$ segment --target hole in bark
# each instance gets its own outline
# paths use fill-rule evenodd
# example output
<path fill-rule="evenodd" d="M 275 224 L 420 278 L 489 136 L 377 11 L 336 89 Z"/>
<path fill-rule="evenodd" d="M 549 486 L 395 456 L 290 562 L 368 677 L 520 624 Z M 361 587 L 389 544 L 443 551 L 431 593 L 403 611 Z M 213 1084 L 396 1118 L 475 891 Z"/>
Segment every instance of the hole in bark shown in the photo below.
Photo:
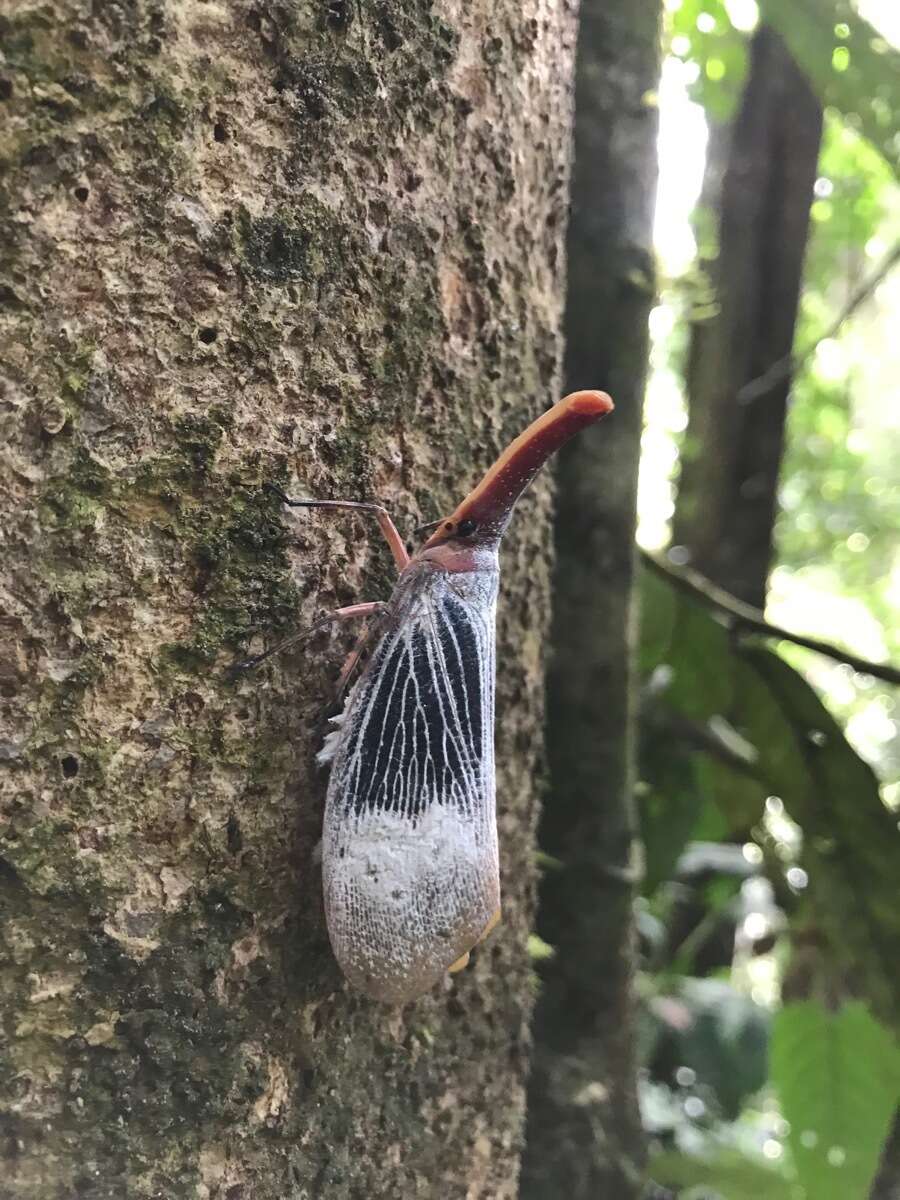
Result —
<path fill-rule="evenodd" d="M 223 122 L 216 122 L 213 129 L 214 140 L 219 143 L 225 143 L 228 139 L 227 131 Z"/>
<path fill-rule="evenodd" d="M 392 20 L 386 14 L 381 17 L 379 24 L 379 32 L 382 41 L 388 51 L 393 52 L 400 48 L 403 44 L 403 40 Z"/>
<path fill-rule="evenodd" d="M 261 29 L 262 21 L 260 13 L 255 10 L 251 10 L 247 15 L 246 20 L 246 25 L 258 33 Z"/>
<path fill-rule="evenodd" d="M 214 343 L 218 335 L 218 331 L 212 327 L 204 327 L 199 330 L 198 337 L 201 342 L 208 345 Z"/>
<path fill-rule="evenodd" d="M 73 778 L 78 774 L 79 768 L 79 761 L 74 755 L 68 755 L 59 760 L 64 778 L 69 779 Z"/>
<path fill-rule="evenodd" d="M 79 202 L 84 203 L 88 199 L 89 193 L 88 187 L 84 186 L 79 186 L 74 189 L 74 196 Z"/>
<path fill-rule="evenodd" d="M 334 30 L 345 30 L 350 23 L 352 15 L 349 0 L 325 0 L 325 23 Z"/>
<path fill-rule="evenodd" d="M 12 97 L 13 87 L 11 80 L 0 78 L 0 100 L 8 100 Z"/>

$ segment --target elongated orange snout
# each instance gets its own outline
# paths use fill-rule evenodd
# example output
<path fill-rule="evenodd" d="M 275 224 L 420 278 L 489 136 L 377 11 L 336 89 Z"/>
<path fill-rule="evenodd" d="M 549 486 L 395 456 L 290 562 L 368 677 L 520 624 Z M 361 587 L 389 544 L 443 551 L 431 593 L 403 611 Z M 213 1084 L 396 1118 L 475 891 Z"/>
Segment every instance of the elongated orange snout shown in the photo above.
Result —
<path fill-rule="evenodd" d="M 425 549 L 434 547 L 456 538 L 470 538 L 476 542 L 497 540 L 506 528 L 517 500 L 545 462 L 574 435 L 610 412 L 614 406 L 608 394 L 597 391 L 579 391 L 566 396 L 536 420 L 508 446 L 478 484 L 461 503 L 450 517 L 443 521 L 425 544 Z"/>

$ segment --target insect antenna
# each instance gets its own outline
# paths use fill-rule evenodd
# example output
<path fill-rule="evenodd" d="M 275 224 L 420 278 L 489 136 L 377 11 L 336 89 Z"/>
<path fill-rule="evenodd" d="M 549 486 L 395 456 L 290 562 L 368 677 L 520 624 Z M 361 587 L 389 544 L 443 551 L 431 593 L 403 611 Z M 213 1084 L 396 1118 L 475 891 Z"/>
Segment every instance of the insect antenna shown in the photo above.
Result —
<path fill-rule="evenodd" d="M 413 537 L 417 537 L 424 536 L 431 533 L 441 525 L 443 518 L 423 524 L 417 527 L 413 531 Z"/>
<path fill-rule="evenodd" d="M 269 658 L 283 651 L 289 647 L 305 640 L 324 629 L 336 621 L 351 620 L 358 617 L 365 617 L 385 612 L 389 606 L 383 602 L 369 602 L 349 606 L 333 611 L 303 630 L 294 633 L 267 650 L 233 665 L 228 672 L 230 678 L 235 679 L 245 671 L 253 669 Z"/>
<path fill-rule="evenodd" d="M 331 617 L 325 617 L 303 630 L 293 633 L 265 651 L 232 665 L 228 670 L 229 677 L 236 678 L 245 672 L 254 669 L 268 659 L 299 643 L 330 625 Z"/>
<path fill-rule="evenodd" d="M 344 663 L 334 693 L 334 703 L 339 705 L 342 701 L 350 681 L 368 655 L 377 634 L 381 632 L 382 627 L 381 622 L 376 621 L 367 626 L 362 633 Z"/>

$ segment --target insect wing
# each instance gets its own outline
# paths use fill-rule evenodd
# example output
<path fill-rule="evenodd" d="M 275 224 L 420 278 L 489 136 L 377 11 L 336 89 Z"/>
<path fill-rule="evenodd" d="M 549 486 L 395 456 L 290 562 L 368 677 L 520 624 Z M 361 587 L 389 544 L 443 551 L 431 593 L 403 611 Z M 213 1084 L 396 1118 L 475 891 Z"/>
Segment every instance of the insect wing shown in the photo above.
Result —
<path fill-rule="evenodd" d="M 493 630 L 482 613 L 472 609 L 449 590 L 442 596 L 426 595 L 387 630 L 347 707 L 330 789 L 335 806 L 347 814 L 381 810 L 415 819 L 434 802 L 471 813 L 479 807 L 492 768 L 493 669 Z"/>
<path fill-rule="evenodd" d="M 499 904 L 493 764 L 495 571 L 455 577 L 423 566 L 403 585 L 386 632 L 349 699 L 337 733 L 326 810 L 323 862 L 329 927 L 335 952 L 350 980 L 380 999 L 398 1000 L 423 991 L 477 940 Z"/>

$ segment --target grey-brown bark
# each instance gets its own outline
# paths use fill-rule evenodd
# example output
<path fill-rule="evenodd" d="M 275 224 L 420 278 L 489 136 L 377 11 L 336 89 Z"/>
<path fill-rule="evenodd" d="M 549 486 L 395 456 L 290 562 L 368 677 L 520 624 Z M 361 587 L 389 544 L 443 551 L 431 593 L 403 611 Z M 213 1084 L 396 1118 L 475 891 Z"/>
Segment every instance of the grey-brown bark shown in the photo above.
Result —
<path fill-rule="evenodd" d="M 382 498 L 407 526 L 437 516 L 555 391 L 573 14 L 568 6 L 531 2 L 236 4 L 3 0 L 0 145 L 5 177 L 2 204 L 3 622 L 2 1009 L 3 1193 L 18 1200 L 357 1197 L 508 1197 L 515 1194 L 530 1002 L 526 951 L 548 593 L 548 490 L 537 485 L 508 537 L 499 636 L 498 782 L 505 921 L 468 970 L 424 1001 L 394 1012 L 350 994 L 327 949 L 315 862 L 325 781 L 312 764 L 341 650 L 317 642 L 232 685 L 225 673 L 254 630 L 269 638 L 353 598 L 384 598 L 391 585 L 386 555 L 367 524 L 310 514 L 288 518 L 258 487 L 267 478 L 312 495 Z"/>
<path fill-rule="evenodd" d="M 566 320 L 568 385 L 608 387 L 618 406 L 607 422 L 569 447 L 560 460 L 552 659 L 548 691 L 548 748 L 550 783 L 541 825 L 540 845 L 562 865 L 545 873 L 540 890 L 539 931 L 557 954 L 541 971 L 522 1190 L 528 1200 L 565 1196 L 578 1200 L 606 1196 L 629 1200 L 642 1191 L 643 1146 L 635 1092 L 632 902 L 635 828 L 632 801 L 632 660 L 635 503 L 648 316 L 653 294 L 651 227 L 656 171 L 656 117 L 652 99 L 658 81 L 658 2 L 587 2 L 582 8 L 576 87 L 576 138 Z"/>
<path fill-rule="evenodd" d="M 777 35 L 764 25 L 753 38 L 748 80 L 729 137 L 718 201 L 718 256 L 708 265 L 715 296 L 716 314 L 693 328 L 687 376 L 690 416 L 684 444 L 673 540 L 688 549 L 692 566 L 742 600 L 762 609 L 772 554 L 772 538 L 790 377 L 787 373 L 762 395 L 743 397 L 740 390 L 791 352 L 821 130 L 821 106 Z M 707 186 L 707 197 L 720 189 Z"/>

